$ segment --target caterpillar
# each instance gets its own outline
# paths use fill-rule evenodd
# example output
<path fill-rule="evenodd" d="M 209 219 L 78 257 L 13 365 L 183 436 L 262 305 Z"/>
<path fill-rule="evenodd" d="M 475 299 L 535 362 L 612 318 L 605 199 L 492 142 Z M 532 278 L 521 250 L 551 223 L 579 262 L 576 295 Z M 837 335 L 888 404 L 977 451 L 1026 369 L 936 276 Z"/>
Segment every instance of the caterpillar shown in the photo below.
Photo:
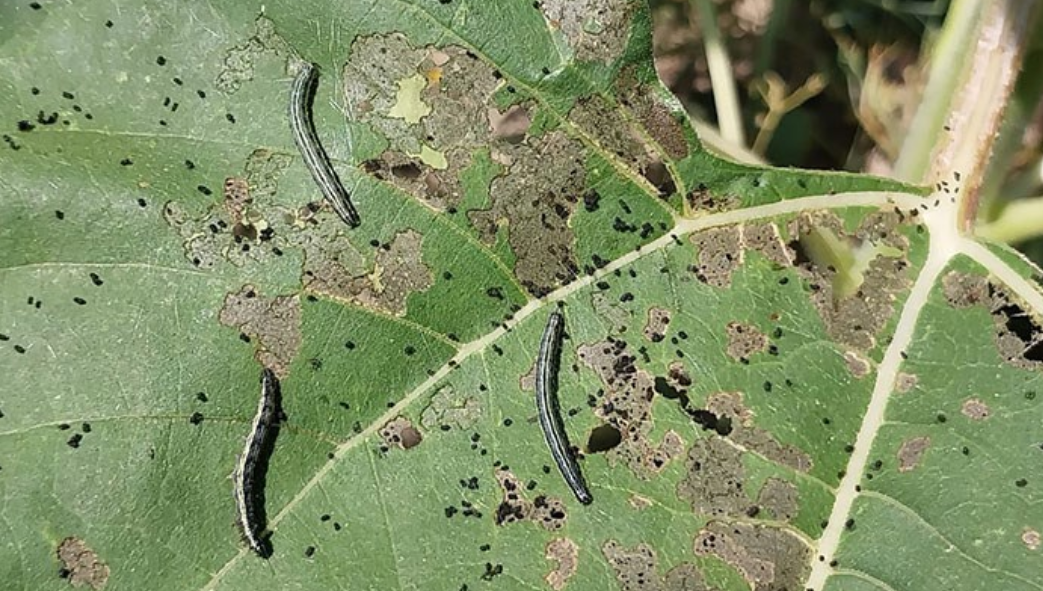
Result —
<path fill-rule="evenodd" d="M 292 87 L 289 114 L 294 140 L 314 181 L 318 184 L 326 200 L 342 220 L 351 227 L 357 227 L 362 221 L 351 200 L 350 194 L 343 186 L 318 138 L 314 125 L 312 107 L 318 83 L 318 69 L 316 65 L 305 61 L 299 61 L 297 74 Z"/>
<path fill-rule="evenodd" d="M 567 485 L 582 504 L 590 504 L 593 499 L 584 480 L 574 453 L 569 441 L 562 422 L 557 394 L 561 344 L 563 336 L 563 316 L 555 310 L 549 317 L 541 339 L 536 368 L 536 400 L 539 422 L 552 456 Z"/>
<path fill-rule="evenodd" d="M 274 372 L 268 368 L 263 369 L 261 379 L 261 395 L 256 415 L 242 453 L 239 457 L 234 475 L 234 492 L 237 508 L 237 521 L 249 548 L 265 560 L 271 556 L 270 532 L 266 532 L 266 514 L 264 504 L 264 492 L 268 463 L 282 418 L 280 382 Z"/>

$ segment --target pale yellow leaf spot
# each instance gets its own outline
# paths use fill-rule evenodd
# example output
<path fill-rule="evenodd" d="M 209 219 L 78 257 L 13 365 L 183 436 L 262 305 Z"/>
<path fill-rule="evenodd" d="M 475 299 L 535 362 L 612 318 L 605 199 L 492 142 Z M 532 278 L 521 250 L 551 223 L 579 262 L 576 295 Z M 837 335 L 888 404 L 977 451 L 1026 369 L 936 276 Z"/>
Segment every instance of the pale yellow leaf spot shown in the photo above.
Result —
<path fill-rule="evenodd" d="M 408 124 L 416 124 L 425 116 L 431 112 L 431 107 L 421 100 L 421 93 L 427 85 L 427 79 L 419 73 L 411 77 L 398 81 L 399 89 L 396 94 L 396 103 L 388 113 L 388 117 L 404 119 Z"/>
<path fill-rule="evenodd" d="M 420 153 L 412 156 L 418 157 L 422 162 L 435 169 L 440 170 L 444 170 L 448 168 L 448 162 L 444 153 L 436 150 L 426 145 L 422 145 Z"/>

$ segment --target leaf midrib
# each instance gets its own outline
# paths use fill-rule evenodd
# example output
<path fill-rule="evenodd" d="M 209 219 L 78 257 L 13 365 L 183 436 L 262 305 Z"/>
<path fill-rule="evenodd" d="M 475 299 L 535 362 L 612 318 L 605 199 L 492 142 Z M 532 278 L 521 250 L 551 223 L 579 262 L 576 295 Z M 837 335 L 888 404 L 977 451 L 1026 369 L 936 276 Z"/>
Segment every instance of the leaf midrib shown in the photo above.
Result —
<path fill-rule="evenodd" d="M 987 270 L 1033 310 L 1043 313 L 1043 295 L 1028 281 L 978 241 L 961 233 L 958 227 L 959 201 L 945 195 L 939 206 L 924 210 L 923 221 L 929 232 L 928 256 L 900 312 L 898 325 L 878 367 L 871 400 L 855 441 L 855 448 L 846 467 L 846 473 L 839 486 L 826 528 L 819 540 L 816 556 L 824 556 L 824 560 L 812 559 L 810 575 L 802 588 L 822 589 L 833 572 L 831 565 L 856 498 L 862 492 L 855 490 L 866 471 L 874 441 L 885 420 L 886 406 L 890 399 L 903 359 L 903 353 L 912 341 L 920 314 L 928 303 L 939 278 L 952 260 L 959 256 L 969 257 Z M 1043 587 L 1012 573 L 1008 574 L 1039 589 Z M 930 195 L 922 199 L 922 203 L 931 203 L 936 196 Z M 982 564 L 987 571 L 997 570 Z"/>

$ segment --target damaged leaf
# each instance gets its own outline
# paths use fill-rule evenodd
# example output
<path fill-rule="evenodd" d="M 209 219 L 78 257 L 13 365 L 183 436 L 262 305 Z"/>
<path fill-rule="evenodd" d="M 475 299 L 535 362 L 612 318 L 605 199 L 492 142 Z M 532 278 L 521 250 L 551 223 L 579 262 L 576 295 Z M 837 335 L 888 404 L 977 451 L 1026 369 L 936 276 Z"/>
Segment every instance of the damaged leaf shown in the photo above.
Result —
<path fill-rule="evenodd" d="M 226 3 L 7 3 L 0 10 L 1 103 L 0 195 L 0 486 L 5 492 L 0 571 L 10 588 L 177 589 L 289 589 L 312 583 L 348 589 L 779 590 L 868 585 L 900 591 L 1040 588 L 1043 326 L 1031 269 L 942 226 L 925 189 L 861 175 L 750 167 L 719 159 L 703 147 L 685 110 L 659 82 L 652 64 L 650 10 L 642 0 L 453 0 Z M 232 474 L 256 420 L 262 369 L 278 375 L 282 396 L 279 435 L 252 499 L 263 504 L 273 552 L 267 564 L 247 549 L 236 530 Z M 537 422 L 533 386 L 541 337 L 552 309 L 565 319 L 557 391 L 562 423 L 595 502 L 580 505 L 562 478 Z M 317 136 L 362 219 L 349 229 L 330 207 L 293 141 L 288 112 L 297 60 L 315 63 L 320 73 L 311 112 Z"/>

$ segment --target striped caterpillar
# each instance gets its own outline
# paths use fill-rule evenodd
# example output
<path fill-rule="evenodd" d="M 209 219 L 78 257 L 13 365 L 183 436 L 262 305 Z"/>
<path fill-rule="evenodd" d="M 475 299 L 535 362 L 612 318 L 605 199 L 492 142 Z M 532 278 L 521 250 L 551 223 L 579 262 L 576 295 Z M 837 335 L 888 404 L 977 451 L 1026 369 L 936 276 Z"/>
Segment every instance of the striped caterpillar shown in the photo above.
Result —
<path fill-rule="evenodd" d="M 351 200 L 350 193 L 344 188 L 319 140 L 313 121 L 312 107 L 318 83 L 318 67 L 311 63 L 300 60 L 298 64 L 298 72 L 292 87 L 289 112 L 294 140 L 314 181 L 318 184 L 326 200 L 342 220 L 351 227 L 357 227 L 361 222 L 360 217 Z"/>
<path fill-rule="evenodd" d="M 549 317 L 542 336 L 536 366 L 536 399 L 539 422 L 552 456 L 566 483 L 580 502 L 588 505 L 593 499 L 582 476 L 576 457 L 570 444 L 562 422 L 557 394 L 561 344 L 563 336 L 563 316 L 555 310 Z"/>
<path fill-rule="evenodd" d="M 261 378 L 261 395 L 256 415 L 242 453 L 239 457 L 234 475 L 234 492 L 237 508 L 237 522 L 250 549 L 264 559 L 271 557 L 270 532 L 266 532 L 266 516 L 264 504 L 264 489 L 268 464 L 282 418 L 280 383 L 272 369 L 264 368 Z"/>

